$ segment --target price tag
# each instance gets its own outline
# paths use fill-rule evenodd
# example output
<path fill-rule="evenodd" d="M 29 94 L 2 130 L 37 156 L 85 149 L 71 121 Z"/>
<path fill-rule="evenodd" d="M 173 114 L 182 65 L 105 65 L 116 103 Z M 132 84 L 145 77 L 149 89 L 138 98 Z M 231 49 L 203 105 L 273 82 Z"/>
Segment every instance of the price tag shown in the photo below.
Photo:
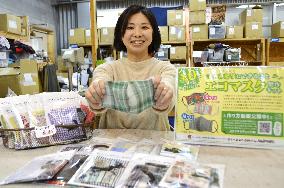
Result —
<path fill-rule="evenodd" d="M 50 125 L 50 126 L 35 127 L 35 132 L 36 138 L 40 138 L 54 135 L 56 133 L 56 129 L 54 125 Z"/>
<path fill-rule="evenodd" d="M 228 59 L 231 60 L 231 55 L 228 55 Z"/>

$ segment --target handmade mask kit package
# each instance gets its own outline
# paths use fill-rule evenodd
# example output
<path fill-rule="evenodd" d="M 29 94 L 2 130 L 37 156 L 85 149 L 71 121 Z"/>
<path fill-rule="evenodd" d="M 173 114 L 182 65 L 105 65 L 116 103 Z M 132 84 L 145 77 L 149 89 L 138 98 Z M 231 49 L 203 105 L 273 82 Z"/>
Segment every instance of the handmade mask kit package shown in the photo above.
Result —
<path fill-rule="evenodd" d="M 22 149 L 32 148 L 57 144 L 70 143 L 76 141 L 84 140 L 91 137 L 92 133 L 92 124 L 94 116 L 94 113 L 89 110 L 88 106 L 83 103 L 84 99 L 74 92 L 65 93 L 62 92 L 58 93 L 45 93 L 34 95 L 17 96 L 4 98 L 0 100 L 0 114 L 2 127 L 1 131 L 4 145 L 9 148 Z"/>

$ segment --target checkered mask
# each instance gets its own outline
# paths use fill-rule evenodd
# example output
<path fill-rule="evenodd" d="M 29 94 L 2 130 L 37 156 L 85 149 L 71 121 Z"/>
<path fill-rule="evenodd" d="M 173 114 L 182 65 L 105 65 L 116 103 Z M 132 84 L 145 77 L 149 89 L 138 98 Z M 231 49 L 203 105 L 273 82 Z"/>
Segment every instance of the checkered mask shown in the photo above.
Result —
<path fill-rule="evenodd" d="M 106 82 L 106 93 L 103 102 L 103 106 L 107 108 L 113 109 L 125 112 L 134 113 L 139 113 L 150 107 L 154 105 L 154 88 L 152 80 L 144 80 L 142 81 L 114 81 L 116 82 L 110 81 Z"/>

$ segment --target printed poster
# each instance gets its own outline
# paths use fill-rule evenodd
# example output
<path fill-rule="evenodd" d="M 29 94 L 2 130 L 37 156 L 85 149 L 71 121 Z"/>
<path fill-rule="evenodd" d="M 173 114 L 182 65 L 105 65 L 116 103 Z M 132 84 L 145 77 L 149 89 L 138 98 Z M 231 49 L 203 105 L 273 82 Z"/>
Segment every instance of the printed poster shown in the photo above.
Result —
<path fill-rule="evenodd" d="M 214 145 L 222 145 L 244 147 L 259 147 L 264 148 L 277 147 L 284 148 L 283 118 L 284 108 L 284 67 L 214 67 L 186 68 L 178 68 L 178 81 L 175 126 L 175 132 L 176 140 L 190 143 Z"/>

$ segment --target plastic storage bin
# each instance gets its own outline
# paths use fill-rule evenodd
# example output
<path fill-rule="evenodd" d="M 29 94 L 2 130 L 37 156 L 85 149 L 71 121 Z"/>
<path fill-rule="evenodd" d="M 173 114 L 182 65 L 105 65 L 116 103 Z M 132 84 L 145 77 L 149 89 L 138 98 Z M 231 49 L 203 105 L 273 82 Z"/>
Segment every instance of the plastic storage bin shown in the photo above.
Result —
<path fill-rule="evenodd" d="M 211 62 L 223 62 L 224 53 L 225 49 L 223 48 L 220 48 L 216 49 L 208 49 L 208 61 Z"/>

